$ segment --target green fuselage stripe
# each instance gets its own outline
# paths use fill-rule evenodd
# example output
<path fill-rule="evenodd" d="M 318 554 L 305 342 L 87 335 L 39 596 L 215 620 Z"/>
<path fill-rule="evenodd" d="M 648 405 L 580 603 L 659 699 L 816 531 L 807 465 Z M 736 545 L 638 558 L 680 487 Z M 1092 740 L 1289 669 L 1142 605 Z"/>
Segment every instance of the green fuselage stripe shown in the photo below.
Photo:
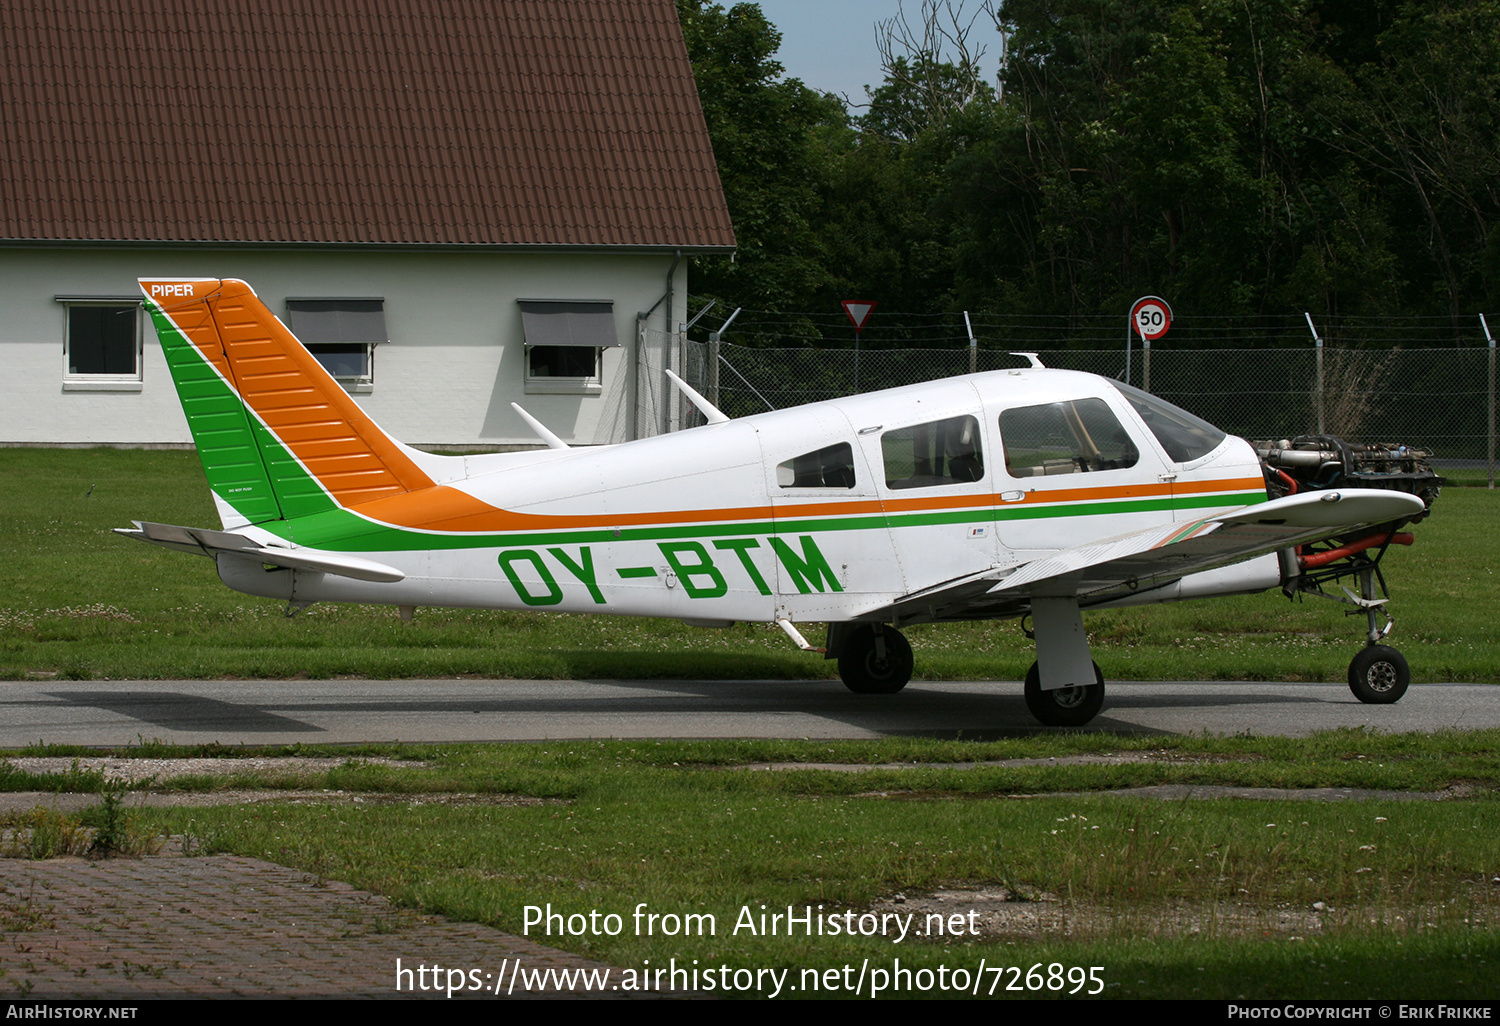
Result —
<path fill-rule="evenodd" d="M 634 527 L 562 529 L 552 531 L 485 534 L 428 533 L 376 524 L 341 509 L 263 527 L 296 544 L 352 552 L 381 552 L 454 549 L 696 539 L 751 535 L 897 529 L 956 524 L 999 524 L 1003 540 L 1004 522 L 1218 507 L 1255 504 L 1266 500 L 1262 491 L 1171 498 L 1165 497 L 954 510 L 948 511 L 828 517 L 808 517 Z"/>

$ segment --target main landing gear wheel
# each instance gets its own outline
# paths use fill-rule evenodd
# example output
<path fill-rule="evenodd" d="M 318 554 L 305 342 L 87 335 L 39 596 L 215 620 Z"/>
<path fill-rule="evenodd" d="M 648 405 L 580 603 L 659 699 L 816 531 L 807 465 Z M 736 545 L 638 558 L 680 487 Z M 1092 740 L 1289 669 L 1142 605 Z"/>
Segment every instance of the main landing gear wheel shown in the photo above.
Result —
<path fill-rule="evenodd" d="M 1352 692 L 1361 702 L 1373 704 L 1390 704 L 1399 700 L 1406 692 L 1410 679 L 1409 667 L 1403 656 L 1393 647 L 1382 645 L 1370 645 L 1356 655 L 1349 666 L 1349 684 Z"/>
<path fill-rule="evenodd" d="M 1047 726 L 1070 727 L 1082 726 L 1094 718 L 1102 707 L 1105 689 L 1102 674 L 1096 663 L 1092 664 L 1096 681 L 1094 685 L 1074 685 L 1046 691 L 1041 689 L 1038 663 L 1033 663 L 1025 677 L 1024 696 L 1028 709 L 1037 720 Z"/>
<path fill-rule="evenodd" d="M 902 634 L 893 628 L 884 626 L 864 625 L 851 632 L 845 640 L 837 660 L 840 676 L 850 690 L 859 694 L 893 694 L 900 691 L 910 679 L 914 665 L 911 647 Z"/>

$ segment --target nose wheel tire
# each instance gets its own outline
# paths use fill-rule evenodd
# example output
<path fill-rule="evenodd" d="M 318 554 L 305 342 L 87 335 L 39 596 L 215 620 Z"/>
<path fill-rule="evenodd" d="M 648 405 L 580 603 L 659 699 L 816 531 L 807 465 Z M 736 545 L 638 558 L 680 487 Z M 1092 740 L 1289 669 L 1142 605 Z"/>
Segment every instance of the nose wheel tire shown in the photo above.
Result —
<path fill-rule="evenodd" d="M 1393 647 L 1382 645 L 1372 645 L 1365 648 L 1354 657 L 1349 667 L 1349 683 L 1352 693 L 1362 702 L 1372 704 L 1390 704 L 1399 700 L 1405 693 L 1410 681 L 1409 667 L 1403 656 Z"/>
<path fill-rule="evenodd" d="M 1105 689 L 1102 674 L 1096 662 L 1093 667 L 1096 682 L 1092 685 L 1075 685 L 1045 691 L 1041 688 L 1038 663 L 1033 663 L 1025 678 L 1024 695 L 1028 711 L 1045 726 L 1070 727 L 1082 726 L 1092 720 L 1102 708 Z"/>
<path fill-rule="evenodd" d="M 910 679 L 915 665 L 910 645 L 900 632 L 891 627 L 864 625 L 851 632 L 845 640 L 838 658 L 838 667 L 841 679 L 850 690 L 858 694 L 893 694 L 900 691 Z"/>

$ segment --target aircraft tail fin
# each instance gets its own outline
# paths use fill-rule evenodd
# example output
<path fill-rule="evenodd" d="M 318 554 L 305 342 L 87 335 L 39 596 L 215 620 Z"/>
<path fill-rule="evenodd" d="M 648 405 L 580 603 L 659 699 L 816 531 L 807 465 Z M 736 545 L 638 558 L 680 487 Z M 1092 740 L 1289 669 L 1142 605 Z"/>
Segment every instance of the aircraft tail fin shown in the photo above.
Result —
<path fill-rule="evenodd" d="M 381 430 L 244 282 L 232 279 L 140 279 L 140 284 L 225 528 L 312 515 L 430 487 L 434 482 L 417 463 L 412 452 Z"/>

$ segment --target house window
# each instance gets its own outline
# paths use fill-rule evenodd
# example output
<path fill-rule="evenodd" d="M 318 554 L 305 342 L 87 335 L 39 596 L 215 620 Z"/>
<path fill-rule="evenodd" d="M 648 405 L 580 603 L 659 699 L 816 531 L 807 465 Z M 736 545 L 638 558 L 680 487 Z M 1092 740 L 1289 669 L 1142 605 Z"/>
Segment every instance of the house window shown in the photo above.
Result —
<path fill-rule="evenodd" d="M 142 364 L 140 303 L 134 300 L 57 297 L 64 303 L 66 314 L 64 349 L 64 390 L 111 390 L 140 391 L 142 379 Z"/>
<path fill-rule="evenodd" d="M 619 345 L 615 327 L 612 301 L 520 300 L 520 307 L 526 354 L 526 391 L 533 392 L 596 394 L 601 391 L 601 363 L 603 350 Z"/>
<path fill-rule="evenodd" d="M 527 347 L 527 375 L 532 378 L 598 378 L 600 349 L 591 347 L 546 345 Z"/>
<path fill-rule="evenodd" d="M 368 391 L 373 385 L 373 359 L 375 346 L 388 342 L 382 298 L 289 298 L 287 302 L 290 329 L 330 375 L 351 391 Z"/>

